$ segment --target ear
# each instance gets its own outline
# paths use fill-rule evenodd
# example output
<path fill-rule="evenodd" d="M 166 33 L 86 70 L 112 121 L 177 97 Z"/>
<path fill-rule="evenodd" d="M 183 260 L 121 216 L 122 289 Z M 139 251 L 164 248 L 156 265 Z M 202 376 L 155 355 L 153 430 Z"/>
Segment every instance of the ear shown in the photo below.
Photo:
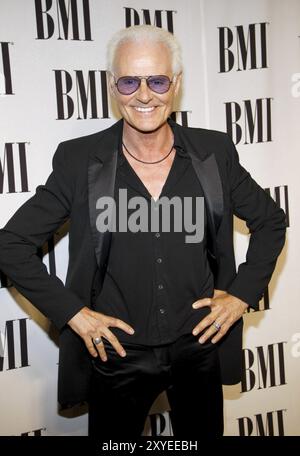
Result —
<path fill-rule="evenodd" d="M 107 73 L 108 85 L 109 91 L 111 96 L 115 97 L 115 91 L 116 89 L 114 76 L 109 70 Z"/>
<path fill-rule="evenodd" d="M 181 72 L 175 76 L 176 80 L 175 78 L 174 91 L 175 97 L 178 93 L 181 85 L 182 77 L 182 72 Z"/>

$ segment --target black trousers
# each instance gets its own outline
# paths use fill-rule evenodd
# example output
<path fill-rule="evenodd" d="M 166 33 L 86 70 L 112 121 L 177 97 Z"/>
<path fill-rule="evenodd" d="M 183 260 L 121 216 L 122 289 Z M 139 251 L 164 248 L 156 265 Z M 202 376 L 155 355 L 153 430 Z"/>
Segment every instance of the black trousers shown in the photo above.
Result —
<path fill-rule="evenodd" d="M 173 436 L 181 438 L 217 437 L 223 435 L 223 397 L 218 352 L 217 347 L 209 341 L 202 345 L 198 341 L 198 337 L 191 334 L 185 334 L 172 343 L 158 346 L 147 346 L 128 343 L 123 343 L 127 355 L 123 358 L 119 355 L 108 341 L 103 338 L 108 359 L 105 363 L 100 357 L 93 360 L 93 371 L 90 388 L 89 403 L 89 436 L 100 438 L 112 437 L 136 438 L 142 435 L 148 413 L 153 403 L 159 394 L 166 391 L 171 410 L 170 414 Z"/>

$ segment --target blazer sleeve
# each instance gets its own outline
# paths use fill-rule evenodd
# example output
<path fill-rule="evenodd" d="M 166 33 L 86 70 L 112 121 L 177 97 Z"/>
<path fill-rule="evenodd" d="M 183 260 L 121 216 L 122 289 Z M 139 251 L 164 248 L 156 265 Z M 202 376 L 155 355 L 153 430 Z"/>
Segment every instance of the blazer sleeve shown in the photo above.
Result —
<path fill-rule="evenodd" d="M 51 237 L 57 228 L 63 224 L 69 217 L 71 211 L 73 190 L 71 183 L 70 173 L 65 158 L 63 143 L 58 146 L 53 158 L 52 163 L 52 171 L 45 184 L 37 187 L 34 195 L 22 205 L 0 231 L 0 268 L 11 280 L 16 289 L 24 296 L 60 329 L 85 305 L 71 290 L 66 288 L 63 283 L 57 276 L 49 274 L 45 265 L 37 254 L 38 249 Z"/>
<path fill-rule="evenodd" d="M 226 134 L 227 142 L 227 147 L 231 201 L 234 215 L 245 221 L 250 233 L 250 237 L 249 244 L 246 256 L 246 261 L 240 264 L 235 278 L 227 290 L 227 292 L 241 299 L 251 307 L 257 309 L 264 292 L 270 280 L 276 265 L 277 259 L 285 243 L 285 236 L 287 223 L 285 213 L 276 203 L 255 181 L 251 176 L 249 172 L 244 169 L 239 162 L 238 154 L 234 145 L 230 137 Z"/>

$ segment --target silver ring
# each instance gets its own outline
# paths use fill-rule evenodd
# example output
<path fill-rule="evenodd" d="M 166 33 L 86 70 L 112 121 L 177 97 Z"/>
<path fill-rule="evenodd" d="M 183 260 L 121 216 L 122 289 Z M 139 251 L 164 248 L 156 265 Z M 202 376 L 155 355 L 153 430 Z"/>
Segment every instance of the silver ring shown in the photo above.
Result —
<path fill-rule="evenodd" d="M 221 328 L 221 324 L 219 324 L 219 323 L 215 321 L 213 324 L 217 331 L 219 331 Z"/>
<path fill-rule="evenodd" d="M 97 345 L 101 343 L 103 343 L 103 342 L 101 338 L 102 337 L 97 337 L 93 339 L 94 343 Z"/>

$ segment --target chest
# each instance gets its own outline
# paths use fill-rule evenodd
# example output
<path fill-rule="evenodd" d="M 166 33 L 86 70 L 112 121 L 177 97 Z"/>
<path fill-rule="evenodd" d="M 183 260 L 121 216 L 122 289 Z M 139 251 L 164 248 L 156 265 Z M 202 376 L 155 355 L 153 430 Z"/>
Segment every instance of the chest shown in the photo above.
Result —
<path fill-rule="evenodd" d="M 158 199 L 161 193 L 163 187 L 166 181 L 172 166 L 175 155 L 175 151 L 167 159 L 160 163 L 156 164 L 143 164 L 138 162 L 133 159 L 128 159 L 129 163 L 133 170 L 142 182 L 154 200 Z"/>

